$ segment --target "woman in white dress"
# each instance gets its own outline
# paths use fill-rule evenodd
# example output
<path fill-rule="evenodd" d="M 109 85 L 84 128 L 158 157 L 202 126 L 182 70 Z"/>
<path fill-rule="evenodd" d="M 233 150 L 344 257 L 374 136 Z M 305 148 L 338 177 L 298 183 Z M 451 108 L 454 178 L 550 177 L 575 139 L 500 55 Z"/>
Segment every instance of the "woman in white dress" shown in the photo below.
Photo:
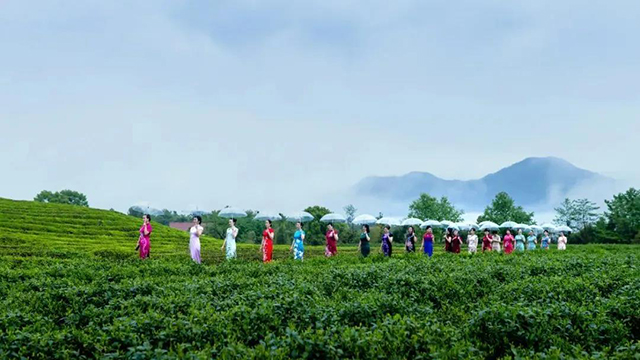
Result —
<path fill-rule="evenodd" d="M 561 233 L 560 231 L 560 235 L 558 238 L 558 242 L 557 249 L 560 250 L 566 250 L 567 238 L 562 231 Z"/>
<path fill-rule="evenodd" d="M 475 229 L 471 228 L 469 231 L 469 235 L 467 236 L 468 250 L 469 254 L 476 253 L 477 251 L 478 241 L 478 237 L 475 232 Z"/>
<path fill-rule="evenodd" d="M 501 238 L 497 231 L 494 231 L 493 234 L 491 242 L 492 246 L 492 251 L 495 251 L 500 252 L 501 250 Z"/>
<path fill-rule="evenodd" d="M 203 232 L 203 227 L 201 226 L 202 220 L 201 216 L 194 216 L 193 221 L 194 226 L 190 227 L 190 239 L 189 246 L 191 257 L 193 261 L 199 264 L 201 263 L 200 250 L 201 252 L 200 237 Z"/>
<path fill-rule="evenodd" d="M 221 249 L 226 252 L 226 256 L 227 260 L 236 258 L 236 240 L 238 233 L 238 228 L 235 227 L 237 220 L 235 219 L 229 219 L 229 227 L 226 232 L 226 236 Z"/>

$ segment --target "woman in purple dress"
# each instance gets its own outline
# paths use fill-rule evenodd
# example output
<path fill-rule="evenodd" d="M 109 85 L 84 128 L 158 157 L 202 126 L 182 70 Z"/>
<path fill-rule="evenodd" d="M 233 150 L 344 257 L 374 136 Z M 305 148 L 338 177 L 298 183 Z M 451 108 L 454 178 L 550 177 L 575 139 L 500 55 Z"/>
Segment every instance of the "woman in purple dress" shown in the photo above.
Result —
<path fill-rule="evenodd" d="M 150 251 L 150 236 L 152 229 L 150 222 L 150 215 L 146 214 L 143 217 L 143 224 L 139 231 L 140 234 L 138 242 L 139 255 L 141 259 L 145 259 L 149 257 Z"/>
<path fill-rule="evenodd" d="M 390 257 L 392 254 L 392 250 L 393 234 L 390 233 L 390 227 L 391 226 L 387 225 L 384 227 L 384 231 L 382 236 L 382 240 L 381 249 L 384 255 Z"/>

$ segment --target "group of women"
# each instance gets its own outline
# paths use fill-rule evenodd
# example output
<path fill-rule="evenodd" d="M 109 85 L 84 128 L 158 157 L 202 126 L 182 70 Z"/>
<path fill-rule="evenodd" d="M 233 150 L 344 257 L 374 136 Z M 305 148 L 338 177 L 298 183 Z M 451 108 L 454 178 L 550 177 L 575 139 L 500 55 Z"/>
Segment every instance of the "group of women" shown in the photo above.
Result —
<path fill-rule="evenodd" d="M 538 242 L 538 236 L 532 231 L 525 237 L 522 230 L 518 230 L 517 235 L 513 236 L 510 230 L 506 230 L 506 234 L 501 238 L 497 231 L 484 230 L 481 247 L 482 252 L 496 251 L 501 252 L 503 247 L 506 254 L 516 251 L 535 250 Z M 193 225 L 190 229 L 190 238 L 189 247 L 192 260 L 197 263 L 201 263 L 200 250 L 201 252 L 200 237 L 203 233 L 202 220 L 201 216 L 194 216 Z M 137 249 L 141 259 L 148 258 L 150 253 L 151 217 L 145 213 L 140 233 Z M 236 240 L 239 231 L 236 225 L 236 219 L 230 219 L 229 224 L 221 250 L 224 251 L 227 259 L 233 259 L 237 257 L 236 246 Z M 272 261 L 273 247 L 275 235 L 271 220 L 266 220 L 260 248 L 265 263 Z M 295 260 L 304 260 L 304 243 L 306 235 L 302 222 L 297 222 L 290 249 Z M 458 230 L 447 229 L 443 237 L 445 252 L 460 253 L 463 239 Z M 325 236 L 326 243 L 325 250 L 325 256 L 329 257 L 337 255 L 337 243 L 339 239 L 338 231 L 329 222 Z M 390 226 L 386 225 L 383 229 L 380 251 L 385 256 L 391 256 L 393 251 L 393 242 L 394 238 Z M 371 252 L 370 244 L 371 240 L 369 225 L 363 225 L 357 250 L 366 258 Z M 419 251 L 431 257 L 433 253 L 435 240 L 433 229 L 429 226 L 422 238 Z M 409 226 L 405 238 L 405 251 L 409 253 L 416 252 L 416 246 L 418 239 L 414 227 Z M 467 237 L 468 253 L 474 253 L 478 251 L 479 240 L 475 229 L 470 229 Z M 549 232 L 545 230 L 540 243 L 541 249 L 548 250 L 551 242 Z M 558 238 L 558 250 L 566 250 L 567 237 L 561 232 Z"/>

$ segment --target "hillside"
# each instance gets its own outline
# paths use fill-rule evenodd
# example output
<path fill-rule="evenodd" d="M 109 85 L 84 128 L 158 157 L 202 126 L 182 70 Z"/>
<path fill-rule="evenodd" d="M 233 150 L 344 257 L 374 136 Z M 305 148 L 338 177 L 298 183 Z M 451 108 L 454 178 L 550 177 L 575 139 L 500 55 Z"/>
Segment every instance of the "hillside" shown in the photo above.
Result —
<path fill-rule="evenodd" d="M 447 196 L 454 203 L 470 211 L 482 210 L 498 192 L 505 191 L 511 195 L 517 203 L 526 207 L 537 208 L 564 197 L 581 188 L 586 188 L 595 184 L 608 186 L 613 188 L 615 184 L 614 180 L 593 172 L 579 168 L 562 159 L 548 157 L 546 158 L 529 158 L 478 179 L 465 181 L 459 180 L 445 180 L 427 172 L 412 172 L 402 176 L 368 177 L 356 184 L 353 190 L 356 196 L 408 204 L 424 192 L 436 197 Z"/>

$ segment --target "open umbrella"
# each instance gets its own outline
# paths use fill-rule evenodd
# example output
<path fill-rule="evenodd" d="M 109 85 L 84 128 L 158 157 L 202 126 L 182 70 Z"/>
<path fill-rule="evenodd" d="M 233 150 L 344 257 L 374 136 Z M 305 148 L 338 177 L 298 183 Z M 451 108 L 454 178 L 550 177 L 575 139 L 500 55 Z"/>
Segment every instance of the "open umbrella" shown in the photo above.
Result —
<path fill-rule="evenodd" d="M 543 224 L 540 226 L 545 230 L 546 230 L 550 232 L 553 232 L 557 229 L 556 228 L 553 224 L 547 223 Z"/>
<path fill-rule="evenodd" d="M 323 216 L 320 220 L 321 222 L 325 222 L 327 223 L 331 222 L 340 223 L 345 223 L 346 219 L 343 215 L 335 213 L 331 213 Z"/>
<path fill-rule="evenodd" d="M 454 224 L 453 222 L 446 220 L 442 220 L 444 221 L 440 221 L 441 227 L 446 228 L 444 229 L 448 228 L 449 225 Z"/>
<path fill-rule="evenodd" d="M 472 229 L 476 230 L 479 229 L 479 225 L 471 222 L 467 224 L 469 230 Z"/>
<path fill-rule="evenodd" d="M 295 213 L 293 213 L 286 216 L 286 219 L 291 222 L 309 222 L 313 220 L 314 216 L 307 212 L 303 211 Z"/>
<path fill-rule="evenodd" d="M 431 228 L 441 227 L 442 225 L 439 221 L 433 220 L 428 220 L 424 222 L 419 226 L 423 229 L 425 229 L 430 226 Z"/>
<path fill-rule="evenodd" d="M 396 226 L 400 226 L 402 223 L 399 219 L 390 217 L 384 217 L 382 218 L 377 220 L 376 223 L 376 224 L 383 225 Z"/>
<path fill-rule="evenodd" d="M 544 230 L 545 229 L 540 226 L 536 225 L 531 225 L 530 228 L 530 230 L 534 231 L 534 233 L 542 233 Z"/>
<path fill-rule="evenodd" d="M 448 231 L 449 230 L 456 230 L 460 231 L 460 229 L 459 227 L 456 223 L 452 223 L 447 226 Z"/>
<path fill-rule="evenodd" d="M 569 226 L 563 225 L 556 227 L 555 231 L 560 232 L 568 233 L 573 232 L 573 228 L 572 230 Z"/>
<path fill-rule="evenodd" d="M 366 214 L 363 214 L 358 216 L 353 219 L 352 223 L 356 225 L 370 225 L 375 224 L 377 220 L 374 216 Z"/>
<path fill-rule="evenodd" d="M 259 212 L 254 218 L 254 220 L 264 221 L 269 220 L 275 221 L 280 220 L 282 220 L 282 216 L 278 213 L 274 212 Z"/>
<path fill-rule="evenodd" d="M 484 222 L 484 224 L 480 225 L 480 229 L 483 230 L 497 231 L 500 227 L 497 224 L 490 221 L 486 221 L 488 222 Z"/>
<path fill-rule="evenodd" d="M 501 228 L 512 229 L 519 225 L 518 223 L 511 221 L 507 221 L 503 223 L 499 226 Z"/>
<path fill-rule="evenodd" d="M 470 227 L 468 224 L 461 222 L 453 224 L 458 228 L 458 230 L 463 231 L 467 231 L 471 228 Z"/>
<path fill-rule="evenodd" d="M 220 211 L 218 215 L 219 217 L 228 218 L 240 218 L 245 217 L 247 216 L 246 212 L 238 208 L 230 207 L 226 207 Z"/>
<path fill-rule="evenodd" d="M 517 224 L 517 226 L 514 226 L 513 229 L 518 230 L 523 230 L 521 231 L 526 232 L 530 230 L 530 226 L 525 224 Z"/>
<path fill-rule="evenodd" d="M 418 226 L 422 224 L 423 222 L 422 220 L 415 218 L 408 218 L 402 221 L 402 226 Z"/>

